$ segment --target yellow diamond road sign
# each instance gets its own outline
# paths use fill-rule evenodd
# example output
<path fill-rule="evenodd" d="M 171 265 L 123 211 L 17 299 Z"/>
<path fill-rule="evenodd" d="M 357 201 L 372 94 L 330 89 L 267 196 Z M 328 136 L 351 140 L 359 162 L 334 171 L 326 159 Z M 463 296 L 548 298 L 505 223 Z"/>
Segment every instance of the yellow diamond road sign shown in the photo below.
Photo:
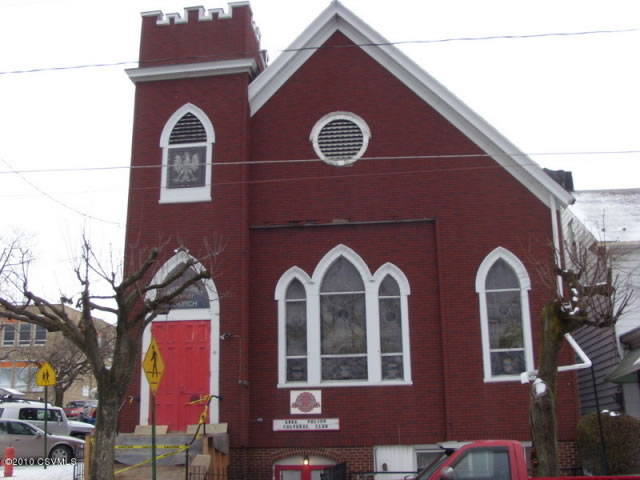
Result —
<path fill-rule="evenodd" d="M 44 362 L 37 372 L 36 384 L 39 386 L 54 386 L 56 383 L 56 375 L 55 371 L 52 366 L 48 362 Z"/>
<path fill-rule="evenodd" d="M 155 396 L 157 392 L 165 367 L 163 359 L 157 344 L 155 338 L 152 338 L 151 343 L 145 355 L 143 362 L 143 369 L 153 395 Z"/>

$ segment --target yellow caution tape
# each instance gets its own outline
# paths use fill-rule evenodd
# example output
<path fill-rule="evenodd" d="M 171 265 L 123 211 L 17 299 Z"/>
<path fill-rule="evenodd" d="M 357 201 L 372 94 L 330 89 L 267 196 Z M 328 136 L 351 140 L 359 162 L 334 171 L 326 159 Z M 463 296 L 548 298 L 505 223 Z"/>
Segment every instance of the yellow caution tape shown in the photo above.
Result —
<path fill-rule="evenodd" d="M 156 449 L 163 449 L 176 448 L 176 450 L 160 455 L 156 455 L 155 459 L 162 459 L 181 452 L 188 449 L 190 445 L 156 445 Z M 188 403 L 190 405 L 205 402 L 207 402 L 200 416 L 200 420 L 198 425 L 205 425 L 206 421 L 209 403 L 208 402 L 212 399 L 212 395 L 207 395 L 199 399 Z M 137 464 L 129 466 L 114 472 L 114 475 L 116 475 L 137 467 L 145 465 L 152 462 L 154 458 L 149 458 Z M 126 446 L 123 445 L 114 447 L 117 449 L 149 449 L 153 447 L 150 445 L 136 445 Z M 192 443 L 203 435 L 201 434 L 195 434 Z"/>
<path fill-rule="evenodd" d="M 212 398 L 210 395 L 206 395 L 194 401 L 189 402 L 188 405 L 191 405 L 204 402 L 210 402 L 208 401 Z"/>
<path fill-rule="evenodd" d="M 117 445 L 113 448 L 120 449 L 139 449 L 152 448 L 152 445 Z M 185 445 L 156 445 L 156 448 L 161 449 L 168 449 L 181 448 Z"/>
<path fill-rule="evenodd" d="M 137 467 L 147 464 L 153 461 L 153 458 L 149 458 L 137 464 L 129 466 L 114 472 L 114 475 L 116 475 Z M 172 452 L 170 452 L 160 455 L 158 455 L 154 458 L 159 459 L 168 457 L 176 454 L 188 449 L 188 446 L 181 446 L 180 448 Z"/>

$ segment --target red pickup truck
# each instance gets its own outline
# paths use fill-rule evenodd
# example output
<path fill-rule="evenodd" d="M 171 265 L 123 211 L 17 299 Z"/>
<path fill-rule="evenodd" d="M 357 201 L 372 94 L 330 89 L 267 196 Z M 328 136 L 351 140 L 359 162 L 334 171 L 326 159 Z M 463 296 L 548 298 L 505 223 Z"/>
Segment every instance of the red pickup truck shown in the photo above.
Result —
<path fill-rule="evenodd" d="M 504 440 L 463 442 L 458 444 L 456 449 L 450 448 L 443 444 L 444 451 L 443 455 L 417 474 L 416 480 L 529 480 L 527 466 L 523 445 L 516 441 Z M 614 479 L 627 480 L 640 480 L 640 476 L 601 476 L 597 477 L 555 477 L 576 479 L 580 478 L 592 480 L 610 480 Z"/>

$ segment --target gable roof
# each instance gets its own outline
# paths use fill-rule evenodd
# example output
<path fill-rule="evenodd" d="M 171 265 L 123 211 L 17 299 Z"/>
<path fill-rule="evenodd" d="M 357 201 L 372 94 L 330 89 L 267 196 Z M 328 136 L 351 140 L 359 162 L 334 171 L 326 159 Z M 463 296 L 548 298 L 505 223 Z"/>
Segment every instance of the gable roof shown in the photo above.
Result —
<path fill-rule="evenodd" d="M 536 162 L 529 158 L 453 94 L 376 31 L 338 1 L 334 0 L 295 40 L 288 49 L 282 52 L 249 86 L 249 102 L 252 117 L 315 52 L 330 36 L 339 31 L 407 86 L 413 92 L 450 122 L 534 194 L 538 199 L 551 208 L 557 209 L 573 203 L 573 197 L 545 173 Z"/>
<path fill-rule="evenodd" d="M 618 190 L 587 190 L 574 192 L 576 202 L 570 209 L 579 220 L 601 241 L 640 244 L 640 189 L 620 189 Z"/>

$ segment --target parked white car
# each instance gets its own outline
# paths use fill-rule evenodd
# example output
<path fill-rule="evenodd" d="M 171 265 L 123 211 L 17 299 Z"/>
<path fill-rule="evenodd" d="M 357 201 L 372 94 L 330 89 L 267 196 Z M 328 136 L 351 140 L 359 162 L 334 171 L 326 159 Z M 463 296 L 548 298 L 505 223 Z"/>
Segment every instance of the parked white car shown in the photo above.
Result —
<path fill-rule="evenodd" d="M 44 430 L 45 418 L 45 403 L 28 400 L 16 400 L 18 401 L 0 402 L 0 420 L 9 419 L 22 420 L 38 427 L 39 429 Z M 95 427 L 89 423 L 76 421 L 67 419 L 63 409 L 52 405 L 47 405 L 47 432 L 52 434 L 82 438 L 94 432 Z"/>
<path fill-rule="evenodd" d="M 45 435 L 42 430 L 26 422 L 18 420 L 2 419 L 0 422 L 0 451 L 5 452 L 6 448 L 10 446 L 14 447 L 14 452 L 15 458 L 44 458 L 44 441 Z M 80 448 L 84 445 L 84 441 L 74 437 L 54 435 L 47 435 L 47 457 L 62 463 L 68 463 L 71 459 L 76 457 Z"/>

